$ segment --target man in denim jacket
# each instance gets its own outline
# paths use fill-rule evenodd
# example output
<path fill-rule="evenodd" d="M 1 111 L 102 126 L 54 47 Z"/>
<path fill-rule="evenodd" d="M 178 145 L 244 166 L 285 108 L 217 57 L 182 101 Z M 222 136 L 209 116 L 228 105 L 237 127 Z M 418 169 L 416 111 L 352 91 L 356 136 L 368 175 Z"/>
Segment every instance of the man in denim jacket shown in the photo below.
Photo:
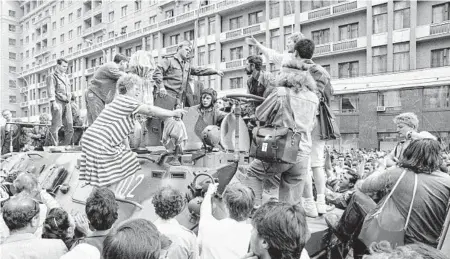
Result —
<path fill-rule="evenodd" d="M 276 126 L 294 127 L 301 137 L 297 158 L 297 162 L 293 164 L 271 163 L 266 163 L 256 159 L 250 164 L 250 166 L 242 176 L 241 181 L 255 190 L 255 206 L 261 205 L 262 201 L 263 184 L 263 180 L 272 177 L 277 174 L 281 173 L 280 187 L 279 192 L 279 200 L 289 202 L 299 202 L 298 196 L 294 201 L 293 191 L 303 190 L 304 179 L 307 175 L 309 158 L 311 151 L 311 135 L 314 125 L 315 117 L 319 101 L 315 93 L 316 87 L 315 81 L 307 70 L 301 70 L 300 60 L 296 58 L 284 62 L 282 68 L 275 81 L 275 86 L 264 102 L 257 108 L 255 113 L 257 120 Z M 287 100 L 289 94 L 291 109 L 287 107 Z M 295 112 L 294 118 L 290 110 Z M 298 52 L 294 55 L 298 58 Z"/>

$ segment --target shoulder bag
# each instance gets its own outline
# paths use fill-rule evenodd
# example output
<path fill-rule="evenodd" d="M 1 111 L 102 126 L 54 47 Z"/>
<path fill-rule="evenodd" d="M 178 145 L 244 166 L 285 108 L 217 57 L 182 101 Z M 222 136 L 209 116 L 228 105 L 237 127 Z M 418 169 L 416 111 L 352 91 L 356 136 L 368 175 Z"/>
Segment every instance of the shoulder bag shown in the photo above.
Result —
<path fill-rule="evenodd" d="M 293 118 L 294 124 L 294 128 L 269 125 L 255 127 L 252 132 L 253 133 L 252 142 L 250 150 L 250 156 L 265 162 L 272 163 L 296 163 L 300 140 L 301 135 L 296 131 L 295 116 L 292 110 L 290 100 L 291 98 L 290 93 L 290 89 L 286 89 L 287 109 Z"/>
<path fill-rule="evenodd" d="M 334 113 L 330 108 L 325 100 L 324 93 L 320 91 L 321 97 L 319 103 L 319 113 L 318 117 L 319 121 L 318 122 L 318 126 L 320 129 L 320 138 L 323 140 L 331 140 L 340 138 L 341 134 L 337 123 L 335 117 Z"/>
<path fill-rule="evenodd" d="M 402 216 L 394 202 L 390 199 L 395 190 L 407 171 L 405 169 L 388 195 L 380 208 L 376 208 L 370 213 L 366 217 L 363 223 L 361 231 L 358 237 L 368 248 L 373 242 L 379 242 L 383 240 L 388 241 L 395 249 L 395 247 L 404 245 L 404 240 L 405 234 L 410 218 L 417 189 L 417 174 L 414 173 L 415 180 L 414 185 L 413 194 L 406 221 L 403 216 Z"/>

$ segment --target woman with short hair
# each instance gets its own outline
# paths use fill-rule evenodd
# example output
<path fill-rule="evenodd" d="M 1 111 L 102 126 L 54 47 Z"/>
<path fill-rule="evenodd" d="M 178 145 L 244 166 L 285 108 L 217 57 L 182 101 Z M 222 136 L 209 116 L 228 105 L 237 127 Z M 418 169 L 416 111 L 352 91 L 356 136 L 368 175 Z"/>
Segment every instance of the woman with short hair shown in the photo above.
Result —
<path fill-rule="evenodd" d="M 119 93 L 111 104 L 102 111 L 100 115 L 86 131 L 83 135 L 81 142 L 82 150 L 82 154 L 80 166 L 80 180 L 86 181 L 86 183 L 98 187 L 103 187 L 108 186 L 136 173 L 140 168 L 136 155 L 131 150 L 128 144 L 127 138 L 133 129 L 134 124 L 133 117 L 137 113 L 149 116 L 166 117 L 179 117 L 186 112 L 183 110 L 176 110 L 170 111 L 147 104 L 143 104 L 138 101 L 141 91 L 143 82 L 139 76 L 134 74 L 128 74 L 119 78 L 117 85 Z"/>

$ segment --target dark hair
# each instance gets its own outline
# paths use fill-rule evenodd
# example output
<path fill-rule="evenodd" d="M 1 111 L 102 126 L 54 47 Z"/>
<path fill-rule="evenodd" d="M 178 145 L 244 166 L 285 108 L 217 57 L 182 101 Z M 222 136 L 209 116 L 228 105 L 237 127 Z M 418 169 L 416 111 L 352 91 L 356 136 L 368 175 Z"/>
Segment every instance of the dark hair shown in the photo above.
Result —
<path fill-rule="evenodd" d="M 61 239 L 66 245 L 69 250 L 73 242 L 73 237 L 68 237 L 67 234 L 70 224 L 69 216 L 67 212 L 61 208 L 54 208 L 49 211 L 44 223 L 43 227 L 42 238 L 49 239 Z"/>
<path fill-rule="evenodd" d="M 439 169 L 442 162 L 440 155 L 440 145 L 437 140 L 429 139 L 418 139 L 412 141 L 408 146 L 403 153 L 403 156 L 399 163 L 399 166 L 405 168 L 409 169 L 417 173 L 431 173 Z"/>
<path fill-rule="evenodd" d="M 68 61 L 67 60 L 63 58 L 59 58 L 58 60 L 57 58 L 57 64 L 60 65 L 63 63 L 68 63 Z"/>
<path fill-rule="evenodd" d="M 375 242 L 370 245 L 369 248 L 370 255 L 364 255 L 362 259 L 423 259 L 423 257 L 408 246 L 400 246 L 394 249 L 393 249 L 388 241 L 382 241 L 378 243 Z"/>
<path fill-rule="evenodd" d="M 10 231 L 18 230 L 26 227 L 36 215 L 38 215 L 40 211 L 39 203 L 36 201 L 25 195 L 18 195 L 5 202 L 5 203 L 2 209 L 2 214 L 4 221 L 6 225 Z"/>
<path fill-rule="evenodd" d="M 354 184 L 360 179 L 360 176 L 354 169 L 346 167 L 345 169 L 344 167 L 345 172 L 352 176 L 352 177 L 349 181 L 349 183 Z"/>
<path fill-rule="evenodd" d="M 255 213 L 253 220 L 253 225 L 258 232 L 258 236 L 265 240 L 269 244 L 268 252 L 271 258 L 288 259 L 299 259 L 304 248 L 308 234 L 307 224 L 304 209 L 298 205 L 292 205 L 287 203 L 273 202 L 268 202 L 260 207 Z"/>
<path fill-rule="evenodd" d="M 116 54 L 114 57 L 113 62 L 117 64 L 118 64 L 122 61 L 127 61 L 128 63 L 129 59 L 127 56 L 126 56 L 119 53 L 120 54 Z"/>
<path fill-rule="evenodd" d="M 71 93 L 71 101 L 75 101 L 75 97 L 76 99 L 75 94 L 75 93 Z"/>
<path fill-rule="evenodd" d="M 250 188 L 241 183 L 237 182 L 227 186 L 225 190 L 223 195 L 223 199 L 229 211 L 230 217 L 231 218 L 237 221 L 243 221 L 247 219 L 250 215 L 253 209 L 255 201 L 255 195 L 254 191 Z"/>
<path fill-rule="evenodd" d="M 295 44 L 294 49 L 295 50 L 297 51 L 299 56 L 302 58 L 307 59 L 311 59 L 313 56 L 315 48 L 315 45 L 313 41 L 309 39 L 301 39 Z"/>
<path fill-rule="evenodd" d="M 165 220 L 173 218 L 179 214 L 183 209 L 185 204 L 184 199 L 182 194 L 179 190 L 175 189 L 170 186 L 164 186 L 156 193 L 152 200 L 152 202 L 155 208 L 155 213 L 160 217 Z"/>
<path fill-rule="evenodd" d="M 114 193 L 110 190 L 106 188 L 95 188 L 92 192 L 88 198 L 86 204 L 85 211 L 88 219 L 92 227 L 96 230 L 106 230 L 110 229 L 118 217 L 118 203 L 116 202 Z"/>
<path fill-rule="evenodd" d="M 252 55 L 248 57 L 247 60 L 250 64 L 254 64 L 255 65 L 255 69 L 259 71 L 261 70 L 263 61 L 261 57 L 256 55 Z"/>
<path fill-rule="evenodd" d="M 135 219 L 124 223 L 108 234 L 103 243 L 102 257 L 105 259 L 158 259 L 160 255 L 161 245 L 160 236 L 159 232 L 153 223 L 145 219 Z"/>

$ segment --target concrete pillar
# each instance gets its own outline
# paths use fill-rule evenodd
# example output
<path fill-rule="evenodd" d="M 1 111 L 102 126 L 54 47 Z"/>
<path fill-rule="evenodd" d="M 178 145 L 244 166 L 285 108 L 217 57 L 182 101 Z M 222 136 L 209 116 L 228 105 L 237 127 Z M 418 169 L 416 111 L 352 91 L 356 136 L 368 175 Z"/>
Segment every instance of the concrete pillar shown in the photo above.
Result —
<path fill-rule="evenodd" d="M 394 67 L 393 60 L 393 39 L 394 19 L 394 4 L 393 0 L 389 0 L 387 4 L 387 8 L 388 14 L 387 12 L 388 21 L 387 26 L 388 30 L 387 39 L 387 72 L 392 72 Z"/>
<path fill-rule="evenodd" d="M 294 9 L 295 13 L 294 14 L 294 18 L 295 22 L 294 23 L 294 31 L 299 32 L 301 32 L 300 18 L 300 14 L 302 10 L 301 9 L 301 1 L 294 1 Z"/>
<path fill-rule="evenodd" d="M 366 65 L 366 74 L 372 74 L 373 70 L 372 62 L 372 43 L 373 23 L 373 10 L 372 5 L 369 1 L 367 4 L 366 15 L 366 36 L 367 40 L 366 57 L 367 60 Z"/>
<path fill-rule="evenodd" d="M 410 49 L 410 69 L 416 69 L 417 63 L 417 53 L 416 48 L 417 50 L 416 37 L 416 31 L 418 11 L 417 8 L 417 0 L 410 0 L 410 43 L 409 41 Z"/>
<path fill-rule="evenodd" d="M 219 70 L 220 70 L 220 64 L 222 60 L 221 53 L 222 55 L 221 48 L 220 36 L 221 30 L 221 17 L 218 13 L 215 16 L 215 37 L 216 41 L 215 46 L 215 56 L 214 60 L 216 61 L 215 64 L 215 68 Z M 223 88 L 223 78 L 221 77 L 216 77 L 215 89 L 218 90 L 222 90 Z"/>
<path fill-rule="evenodd" d="M 155 47 L 159 50 L 161 50 L 164 46 L 164 36 L 162 32 L 160 30 L 158 33 L 157 31 L 158 37 L 158 46 Z M 162 53 L 160 52 L 158 52 L 158 62 L 161 63 L 162 61 Z"/>
<path fill-rule="evenodd" d="M 280 1 L 279 4 L 279 20 L 280 34 L 280 38 L 279 43 L 281 47 L 280 50 L 283 51 L 284 49 L 285 44 L 284 39 L 284 18 L 283 20 L 284 14 L 285 4 L 288 2 L 284 1 Z"/>
<path fill-rule="evenodd" d="M 270 31 L 269 27 L 270 15 L 270 1 L 268 0 L 265 2 L 266 6 L 266 30 L 265 37 L 266 35 L 265 42 L 265 46 L 270 48 L 273 46 L 270 46 Z"/>

